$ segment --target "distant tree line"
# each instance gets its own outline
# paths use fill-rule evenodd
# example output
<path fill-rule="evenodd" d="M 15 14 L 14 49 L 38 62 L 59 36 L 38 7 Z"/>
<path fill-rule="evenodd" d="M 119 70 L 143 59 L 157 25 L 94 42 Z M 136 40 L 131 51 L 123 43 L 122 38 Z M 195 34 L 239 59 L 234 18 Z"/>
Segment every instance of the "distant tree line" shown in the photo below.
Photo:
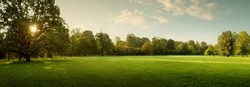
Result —
<path fill-rule="evenodd" d="M 218 55 L 225 56 L 230 57 L 228 56 L 238 55 L 247 56 L 250 52 L 250 37 L 246 31 L 242 31 L 238 33 L 229 31 L 224 31 L 218 38 L 218 43 L 214 45 L 209 45 L 205 42 L 204 41 L 200 42 L 192 40 L 186 41 L 187 42 L 180 41 L 176 41 L 172 39 L 168 39 L 157 37 L 155 37 L 150 40 L 149 38 L 145 37 L 138 37 L 133 34 L 128 34 L 126 38 L 126 40 L 121 40 L 120 37 L 115 37 L 114 42 L 110 39 L 108 34 L 106 33 L 98 33 L 94 36 L 92 32 L 88 30 L 81 32 L 79 28 L 78 28 L 71 30 L 70 37 L 71 47 L 69 53 L 70 56 L 75 56 L 98 55 L 206 55 L 213 56 Z"/>
<path fill-rule="evenodd" d="M 81 32 L 79 28 L 75 28 L 77 29 L 73 29 L 70 33 L 70 37 L 71 47 L 69 53 L 70 56 L 78 56 L 99 55 L 203 55 L 206 50 L 208 46 L 206 42 L 201 42 L 190 40 L 186 42 L 180 41 L 175 41 L 171 39 L 168 39 L 156 37 L 152 38 L 152 40 L 146 37 L 138 37 L 133 34 L 128 34 L 125 41 L 121 40 L 120 37 L 115 37 L 114 42 L 112 41 L 107 33 L 103 33 L 101 32 L 94 35 L 93 32 L 88 30 Z"/>

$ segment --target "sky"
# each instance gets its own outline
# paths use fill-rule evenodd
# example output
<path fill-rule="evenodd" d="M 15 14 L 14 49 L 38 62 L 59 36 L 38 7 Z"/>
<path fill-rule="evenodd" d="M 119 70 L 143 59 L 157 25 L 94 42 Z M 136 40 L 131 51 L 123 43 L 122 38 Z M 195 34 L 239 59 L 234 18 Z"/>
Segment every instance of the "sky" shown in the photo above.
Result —
<path fill-rule="evenodd" d="M 100 32 L 108 33 L 113 41 L 115 36 L 119 36 L 122 40 L 125 40 L 127 34 L 134 34 L 139 37 L 147 37 L 150 39 L 154 37 L 159 37 L 168 39 L 172 39 L 176 41 L 186 41 L 190 40 L 199 41 L 199 42 L 204 41 L 210 44 L 216 44 L 218 36 L 224 31 L 228 31 L 229 30 L 235 32 L 245 31 L 250 33 L 250 0 L 56 0 L 56 5 L 60 6 L 61 13 L 61 17 L 64 18 L 70 29 L 79 28 L 83 31 L 86 30 L 90 30 L 94 32 L 94 34 Z"/>

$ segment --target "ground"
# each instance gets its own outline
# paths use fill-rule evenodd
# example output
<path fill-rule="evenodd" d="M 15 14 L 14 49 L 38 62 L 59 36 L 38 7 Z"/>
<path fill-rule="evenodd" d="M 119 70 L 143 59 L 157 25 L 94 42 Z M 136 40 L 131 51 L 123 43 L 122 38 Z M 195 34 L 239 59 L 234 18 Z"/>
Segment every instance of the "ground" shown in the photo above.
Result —
<path fill-rule="evenodd" d="M 47 58 L 43 59 L 39 58 L 35 59 L 31 62 L 19 62 L 15 60 L 11 62 L 7 62 L 6 60 L 0 60 L 0 86 L 5 87 L 16 86 L 31 87 L 35 87 L 39 86 L 46 87 L 56 86 L 61 87 L 61 86 L 92 87 L 185 87 L 222 87 L 239 87 L 250 86 L 250 58 L 244 57 L 219 57 L 197 56 L 106 56 L 104 57 L 69 57 L 49 59 Z"/>

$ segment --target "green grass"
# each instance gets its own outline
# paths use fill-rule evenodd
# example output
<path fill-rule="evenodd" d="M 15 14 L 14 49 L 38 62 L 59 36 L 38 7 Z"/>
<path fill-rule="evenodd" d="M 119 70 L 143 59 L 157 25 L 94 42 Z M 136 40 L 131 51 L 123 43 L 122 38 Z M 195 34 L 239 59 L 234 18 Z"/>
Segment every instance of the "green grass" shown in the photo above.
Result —
<path fill-rule="evenodd" d="M 250 58 L 236 57 L 232 57 L 228 58 L 224 57 L 216 57 L 194 56 L 110 56 L 104 57 L 71 57 L 65 58 L 43 59 L 31 59 L 34 61 L 29 63 L 14 61 L 10 62 L 6 62 L 6 60 L 0 60 L 0 87 L 12 87 L 14 86 L 19 87 L 38 87 L 36 86 L 49 87 L 53 86 L 60 87 L 64 86 L 87 87 L 223 87 L 250 87 Z"/>

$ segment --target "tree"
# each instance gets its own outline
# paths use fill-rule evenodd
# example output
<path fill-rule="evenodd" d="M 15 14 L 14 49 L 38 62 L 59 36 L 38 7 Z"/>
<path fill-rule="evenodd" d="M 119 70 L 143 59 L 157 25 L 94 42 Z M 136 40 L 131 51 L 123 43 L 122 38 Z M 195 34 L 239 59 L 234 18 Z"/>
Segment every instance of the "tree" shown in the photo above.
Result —
<path fill-rule="evenodd" d="M 179 43 L 181 44 L 177 44 L 176 50 L 176 54 L 179 54 L 177 55 L 182 54 L 181 52 L 183 48 L 183 43 Z"/>
<path fill-rule="evenodd" d="M 202 54 L 205 53 L 205 52 L 208 47 L 207 43 L 203 41 L 202 40 L 200 49 Z"/>
<path fill-rule="evenodd" d="M 87 30 L 83 32 L 81 36 L 82 40 L 81 39 L 80 45 L 83 45 L 86 46 L 81 49 L 85 52 L 82 52 L 86 55 L 93 55 L 98 54 L 96 52 L 98 51 L 95 38 L 92 32 L 92 31 Z"/>
<path fill-rule="evenodd" d="M 66 24 L 56 24 L 59 26 L 54 26 L 53 29 L 53 31 L 48 31 L 46 36 L 45 37 L 44 41 L 40 43 L 46 44 L 43 46 L 45 47 L 40 48 L 46 50 L 46 53 L 49 58 L 53 58 L 53 54 L 58 54 L 56 55 L 64 56 L 68 54 L 69 52 L 70 47 L 69 32 L 68 28 L 65 27 Z M 63 21 L 62 23 L 64 23 Z M 39 49 L 38 51 L 40 51 Z M 55 29 L 57 30 L 54 30 Z"/>
<path fill-rule="evenodd" d="M 148 42 L 150 41 L 146 42 L 142 45 L 141 50 L 144 54 L 148 55 L 152 55 L 153 53 L 153 48 L 150 42 Z"/>
<path fill-rule="evenodd" d="M 115 37 L 116 45 L 115 44 L 116 54 L 119 55 L 127 55 L 129 52 L 129 48 L 126 42 L 121 40 L 120 37 Z"/>
<path fill-rule="evenodd" d="M 188 45 L 188 43 L 184 43 L 182 46 L 182 48 L 180 52 L 181 52 L 181 55 L 188 55 L 190 53 Z"/>
<path fill-rule="evenodd" d="M 141 47 L 143 44 L 141 38 L 136 36 L 133 34 L 128 34 L 126 38 L 126 42 L 128 46 L 130 51 L 130 55 L 139 55 L 141 52 Z"/>
<path fill-rule="evenodd" d="M 167 48 L 166 46 L 167 52 L 167 54 L 174 54 L 175 48 L 174 40 L 170 39 L 167 41 Z"/>
<path fill-rule="evenodd" d="M 189 50 L 188 54 L 192 55 L 195 54 L 195 50 L 194 45 L 188 45 L 188 52 Z"/>
<path fill-rule="evenodd" d="M 4 40 L 4 34 L 0 32 L 0 59 L 5 57 L 5 53 Z"/>
<path fill-rule="evenodd" d="M 8 45 L 9 49 L 7 49 L 8 52 L 12 52 L 16 53 L 20 55 L 20 57 L 25 57 L 27 62 L 32 60 L 29 60 L 31 56 L 36 54 L 43 48 L 47 47 L 48 43 L 50 36 L 53 36 L 63 25 L 64 27 L 64 22 L 62 18 L 60 16 L 60 12 L 59 7 L 55 5 L 55 0 L 34 0 L 36 1 L 30 0 L 1 0 L 0 2 L 1 6 L 0 11 L 0 23 L 2 27 L 6 33 L 5 41 L 6 45 Z M 29 29 L 32 25 L 37 27 L 38 31 L 36 32 L 31 32 Z"/>
<path fill-rule="evenodd" d="M 243 56 L 247 56 L 250 50 L 250 37 L 247 32 L 243 31 L 241 31 L 238 36 L 237 41 L 237 54 L 239 54 Z"/>
<path fill-rule="evenodd" d="M 194 55 L 196 51 L 195 47 L 196 49 L 195 45 L 195 41 L 191 40 L 190 40 L 186 43 L 188 43 L 188 48 L 190 52 L 189 54 L 193 55 L 193 53 Z"/>
<path fill-rule="evenodd" d="M 70 53 L 68 53 L 72 56 L 80 56 L 81 55 L 80 50 L 82 49 L 79 49 L 80 47 L 79 48 L 81 36 L 80 28 L 75 28 L 77 29 L 71 29 L 73 30 L 69 33 L 71 34 L 70 39 L 71 45 L 70 49 Z"/>
<path fill-rule="evenodd" d="M 211 56 L 211 55 L 215 56 L 215 48 L 211 45 L 209 45 L 204 54 L 204 55 L 208 55 Z"/>
<path fill-rule="evenodd" d="M 100 32 L 102 33 L 97 33 L 95 37 L 96 37 L 97 45 L 100 55 L 104 56 L 102 55 L 106 54 L 104 55 L 109 55 L 113 53 L 114 44 L 113 43 L 111 39 L 110 39 L 108 34 L 104 33 Z"/>
<path fill-rule="evenodd" d="M 234 54 L 234 50 L 235 46 L 234 47 L 235 43 L 235 39 L 232 34 L 231 31 L 226 31 L 222 33 L 221 36 L 218 37 L 218 43 L 221 51 L 221 55 L 229 57 L 229 56 Z"/>
<path fill-rule="evenodd" d="M 164 38 L 155 37 L 152 39 L 152 43 L 153 49 L 154 54 L 159 55 L 163 55 L 167 53 L 167 40 Z"/>
<path fill-rule="evenodd" d="M 201 46 L 199 42 L 197 41 L 196 40 L 195 47 L 195 54 L 198 55 L 204 54 L 201 52 Z"/>

